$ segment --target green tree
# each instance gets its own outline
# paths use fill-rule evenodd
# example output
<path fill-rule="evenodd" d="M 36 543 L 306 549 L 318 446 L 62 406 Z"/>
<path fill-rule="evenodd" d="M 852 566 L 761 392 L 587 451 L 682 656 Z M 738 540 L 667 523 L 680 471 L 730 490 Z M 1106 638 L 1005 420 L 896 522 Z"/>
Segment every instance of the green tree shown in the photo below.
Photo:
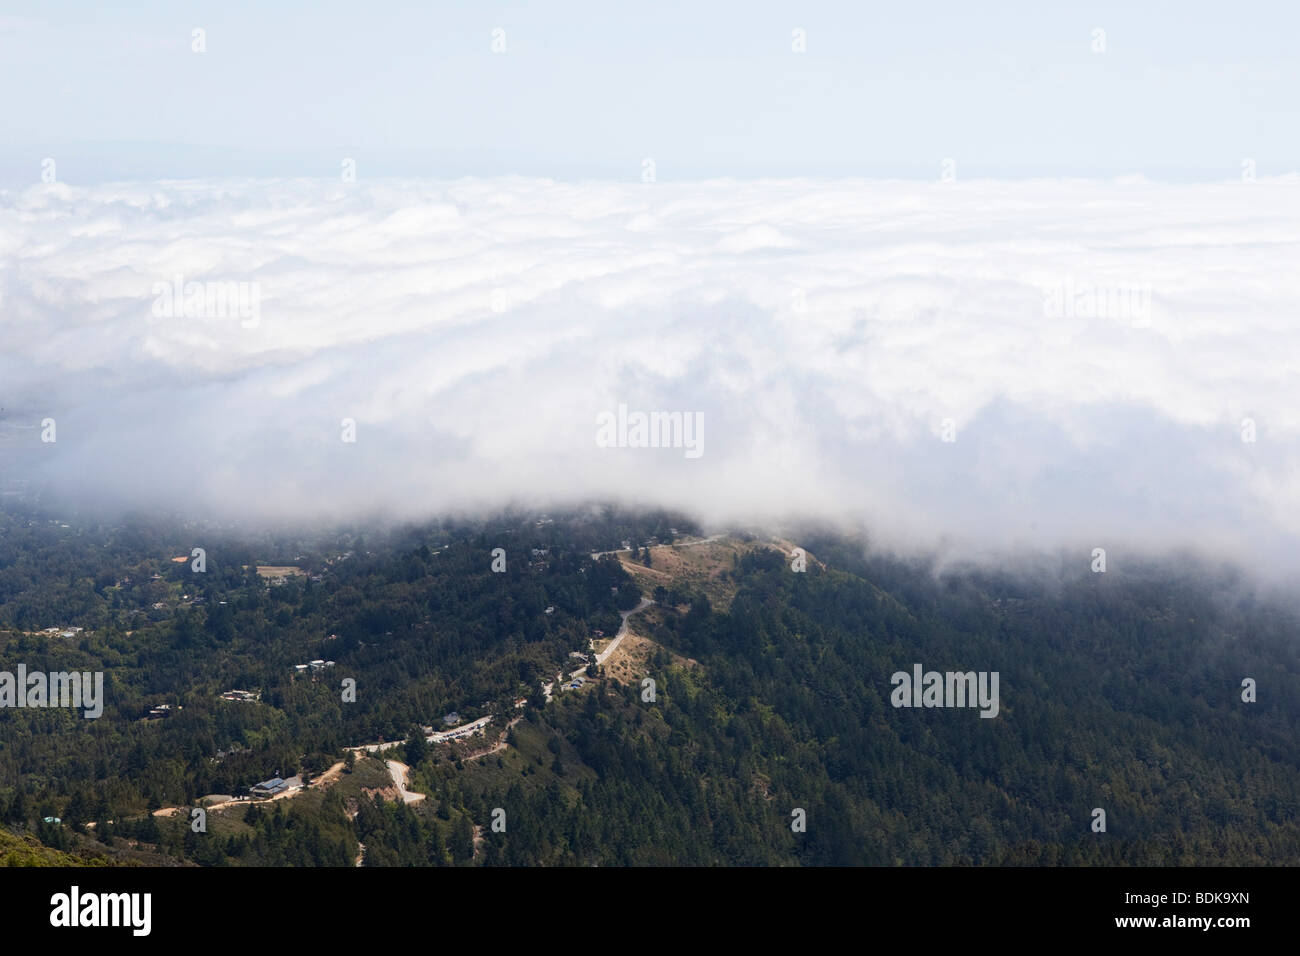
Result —
<path fill-rule="evenodd" d="M 429 752 L 429 746 L 422 727 L 415 725 L 409 735 L 404 750 L 405 762 L 413 768 L 423 761 Z"/>
<path fill-rule="evenodd" d="M 465 863 L 473 859 L 474 851 L 474 827 L 468 816 L 462 812 L 453 828 L 450 845 L 454 861 L 458 863 Z"/>

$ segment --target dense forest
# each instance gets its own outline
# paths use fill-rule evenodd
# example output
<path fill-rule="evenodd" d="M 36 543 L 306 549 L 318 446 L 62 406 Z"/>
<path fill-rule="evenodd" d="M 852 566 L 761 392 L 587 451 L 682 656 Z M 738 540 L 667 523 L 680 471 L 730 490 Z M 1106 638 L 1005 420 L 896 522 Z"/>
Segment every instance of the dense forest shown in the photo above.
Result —
<path fill-rule="evenodd" d="M 1257 594 L 1228 570 L 1194 564 L 1136 565 L 1093 575 L 1084 559 L 1047 572 L 936 567 L 876 553 L 864 541 L 823 532 L 805 534 L 806 570 L 794 571 L 789 541 L 733 533 L 712 546 L 686 516 L 603 507 L 552 515 L 518 513 L 416 526 L 249 533 L 156 517 L 108 524 L 13 509 L 0 513 L 0 671 L 103 671 L 106 704 L 99 720 L 62 708 L 0 710 L 0 820 L 14 837 L 94 862 L 219 865 L 597 865 L 1276 864 L 1300 862 L 1300 616 L 1287 600 Z M 998 672 L 1001 708 L 993 720 L 965 707 L 895 708 L 890 676 L 920 663 L 928 670 Z M 655 604 L 628 620 L 643 649 L 626 673 L 591 664 L 581 688 L 562 689 L 555 676 L 587 662 L 593 640 L 611 637 L 644 597 Z M 287 800 L 246 801 L 209 812 L 205 831 L 190 826 L 191 809 L 275 776 L 315 780 L 333 768 L 329 781 Z M 382 761 L 344 748 L 405 740 L 386 754 L 410 765 L 409 789 L 425 799 L 403 803 Z M 447 714 L 462 722 L 491 718 L 482 736 L 445 744 L 424 738 Z M 680 559 L 692 548 L 717 560 L 703 575 L 682 573 Z M 1256 701 L 1242 700 L 1246 677 L 1258 688 Z M 233 688 L 256 699 L 222 699 Z"/>

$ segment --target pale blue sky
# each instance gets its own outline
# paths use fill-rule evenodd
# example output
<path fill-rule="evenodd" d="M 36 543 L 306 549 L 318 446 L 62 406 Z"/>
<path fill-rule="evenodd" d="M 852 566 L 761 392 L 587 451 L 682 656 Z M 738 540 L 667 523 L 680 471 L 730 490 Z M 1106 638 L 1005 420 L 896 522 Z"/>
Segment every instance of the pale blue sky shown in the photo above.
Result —
<path fill-rule="evenodd" d="M 105 10 L 96 2 L 6 0 L 0 8 L 0 185 L 11 188 L 38 181 L 42 157 L 55 157 L 63 182 L 229 175 L 337 177 L 342 157 L 355 157 L 360 177 L 515 174 L 637 180 L 643 157 L 655 159 L 659 180 L 774 176 L 937 177 L 942 158 L 955 158 L 959 178 L 1145 175 L 1159 180 L 1239 178 L 1242 157 L 1255 158 L 1260 177 L 1300 170 L 1300 79 L 1295 50 L 1300 4 L 1262 3 L 851 2 L 458 3 L 252 2 L 183 3 L 134 0 L 126 10 Z M 791 52 L 791 30 L 807 30 L 807 54 Z M 191 29 L 206 29 L 207 53 L 191 52 Z M 1106 53 L 1092 53 L 1092 30 L 1106 30 Z M 506 53 L 491 52 L 492 30 L 505 30 Z"/>

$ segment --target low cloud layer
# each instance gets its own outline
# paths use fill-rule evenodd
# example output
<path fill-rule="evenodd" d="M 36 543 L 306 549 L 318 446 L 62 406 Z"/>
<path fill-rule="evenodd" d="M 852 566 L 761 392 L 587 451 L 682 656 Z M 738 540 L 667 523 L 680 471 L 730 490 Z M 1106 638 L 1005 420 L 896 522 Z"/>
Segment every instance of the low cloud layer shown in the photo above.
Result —
<path fill-rule="evenodd" d="M 444 183 L 172 182 L 79 188 L 58 183 L 0 195 L 0 441 L 9 492 L 41 488 L 85 506 L 171 507 L 228 517 L 359 518 L 378 511 L 404 516 L 531 501 L 551 505 L 595 496 L 682 507 L 714 522 L 809 516 L 853 521 L 886 542 L 975 553 L 1051 547 L 1193 547 L 1292 574 L 1300 560 L 1300 183 L 1285 179 L 1184 187 L 1134 182 L 918 183 L 789 181 L 571 185 L 512 178 Z M 636 447 L 636 412 L 681 412 L 700 427 L 690 447 Z"/>

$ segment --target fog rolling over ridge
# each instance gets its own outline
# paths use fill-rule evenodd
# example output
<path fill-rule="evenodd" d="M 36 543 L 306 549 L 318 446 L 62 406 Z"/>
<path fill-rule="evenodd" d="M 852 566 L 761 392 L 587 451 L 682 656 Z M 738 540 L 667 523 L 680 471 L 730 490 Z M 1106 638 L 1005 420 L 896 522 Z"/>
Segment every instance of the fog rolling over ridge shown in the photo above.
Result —
<path fill-rule="evenodd" d="M 609 184 L 507 178 L 449 181 L 197 181 L 81 187 L 59 183 L 0 193 L 0 439 L 6 490 L 90 509 L 175 509 L 201 517 L 325 520 L 610 499 L 680 508 L 713 523 L 805 517 L 868 528 L 880 543 L 971 556 L 1054 548 L 1187 549 L 1284 576 L 1300 572 L 1300 219 L 1300 183 L 1290 179 L 1175 186 L 1142 181 L 943 182 L 783 181 Z M 638 447 L 637 413 L 680 413 L 668 447 Z"/>

